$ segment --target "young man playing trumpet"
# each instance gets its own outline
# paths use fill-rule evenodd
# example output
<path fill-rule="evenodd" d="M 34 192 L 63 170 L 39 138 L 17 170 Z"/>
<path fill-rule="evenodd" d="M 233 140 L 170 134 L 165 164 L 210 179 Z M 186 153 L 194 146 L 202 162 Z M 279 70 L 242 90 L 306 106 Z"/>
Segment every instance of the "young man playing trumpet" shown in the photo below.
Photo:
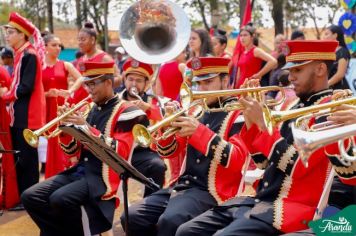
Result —
<path fill-rule="evenodd" d="M 217 113 L 205 112 L 199 120 L 190 116 L 182 116 L 173 121 L 171 126 L 179 129 L 178 133 L 164 140 L 159 140 L 157 144 L 158 153 L 164 158 L 176 158 L 185 152 L 185 158 L 180 175 L 176 181 L 169 187 L 158 191 L 129 208 L 129 231 L 131 235 L 160 235 L 164 236 L 175 235 L 177 229 L 180 225 L 207 210 L 237 195 L 242 175 L 242 167 L 247 156 L 246 147 L 238 134 L 240 126 L 236 121 L 240 111 L 226 112 L 222 111 Z M 228 67 L 229 59 L 212 57 L 206 58 L 194 58 L 186 65 L 192 69 L 194 77 L 193 81 L 198 83 L 198 90 L 205 91 L 228 89 Z M 206 101 L 209 108 L 216 108 L 220 105 L 217 98 L 210 97 Z M 223 105 L 234 102 L 234 98 L 220 97 Z M 121 217 L 122 225 L 125 225 L 124 218 Z M 173 103 L 167 106 L 172 107 Z"/>
<path fill-rule="evenodd" d="M 123 99 L 131 102 L 134 104 L 146 113 L 148 119 L 152 123 L 162 119 L 161 109 L 158 105 L 158 101 L 156 97 L 145 92 L 150 85 L 153 73 L 153 70 L 151 65 L 132 59 L 128 59 L 123 66 L 123 77 L 125 89 L 119 96 Z M 163 161 L 157 153 L 148 148 L 144 148 L 137 146 L 132 156 L 131 163 L 134 167 L 148 178 L 152 178 L 155 183 L 162 187 L 164 182 L 166 167 Z M 154 191 L 146 186 L 144 196 L 145 197 L 149 195 Z M 148 121 L 145 125 L 149 125 Z"/>
<path fill-rule="evenodd" d="M 91 234 L 98 234 L 109 230 L 112 226 L 117 197 L 116 193 L 121 179 L 109 166 L 98 159 L 91 152 L 69 135 L 62 134 L 60 138 L 61 147 L 69 157 L 77 162 L 73 167 L 53 177 L 30 188 L 22 194 L 22 200 L 25 207 L 31 217 L 38 226 L 43 236 L 83 235 L 83 229 L 81 217 L 81 205 L 85 208 L 89 221 Z M 113 62 L 85 62 L 84 80 L 83 82 L 95 104 L 85 120 L 82 115 L 75 112 L 67 116 L 63 122 L 78 125 L 86 125 L 94 136 L 101 138 L 124 159 L 129 159 L 133 146 L 132 128 L 135 124 L 146 122 L 146 114 L 131 103 L 122 100 L 113 90 Z"/>
<path fill-rule="evenodd" d="M 257 101 L 249 97 L 240 100 L 244 107 L 245 126 L 241 129 L 241 136 L 245 142 L 251 154 L 252 158 L 259 167 L 266 169 L 263 178 L 260 182 L 255 197 L 241 197 L 235 198 L 202 214 L 191 221 L 186 223 L 179 227 L 176 235 L 181 236 L 200 235 L 252 235 L 256 236 L 277 235 L 302 230 L 308 228 L 308 222 L 313 219 L 320 198 L 331 166 L 329 158 L 340 178 L 346 181 L 355 180 L 356 170 L 355 165 L 350 167 L 342 165 L 338 158 L 338 151 L 335 145 L 331 145 L 326 154 L 324 148 L 318 150 L 310 157 L 308 169 L 303 165 L 297 151 L 293 146 L 294 142 L 290 127 L 291 121 L 284 122 L 281 129 L 275 128 L 271 136 L 267 131 L 263 117 L 263 106 Z M 329 101 L 332 91 L 328 89 L 328 69 L 331 63 L 335 58 L 335 50 L 338 45 L 336 41 L 291 41 L 286 43 L 290 50 L 285 68 L 290 70 L 289 78 L 299 99 L 293 109 L 311 106 Z M 316 120 L 312 119 L 307 124 L 312 125 Z"/>

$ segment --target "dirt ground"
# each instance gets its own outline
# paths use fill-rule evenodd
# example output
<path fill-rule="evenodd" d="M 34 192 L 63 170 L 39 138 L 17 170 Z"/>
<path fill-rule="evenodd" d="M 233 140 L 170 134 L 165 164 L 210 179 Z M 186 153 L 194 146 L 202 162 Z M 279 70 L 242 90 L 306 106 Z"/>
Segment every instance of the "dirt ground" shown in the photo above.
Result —
<path fill-rule="evenodd" d="M 2 216 L 0 216 L 0 236 L 35 236 L 39 235 L 39 230 L 38 228 L 26 212 L 26 211 L 13 212 L 9 211 L 4 211 Z M 133 180 L 129 180 L 128 189 L 129 200 L 129 204 L 132 204 L 142 199 L 144 189 L 143 185 Z M 120 204 L 120 208 L 116 209 L 113 228 L 113 235 L 118 236 L 124 236 L 125 234 L 121 226 L 120 217 L 123 211 L 123 204 Z M 254 192 L 251 186 L 247 186 L 243 194 L 244 195 L 253 195 Z M 104 236 L 113 236 L 109 233 Z M 169 179 L 168 174 L 165 179 Z M 168 169 L 166 173 L 170 173 Z"/>
<path fill-rule="evenodd" d="M 26 212 L 27 211 L 10 212 L 12 211 L 4 211 L 2 216 L 0 216 L 0 236 L 34 236 L 39 235 L 39 229 Z M 131 204 L 138 201 L 142 198 L 143 194 L 143 189 L 142 185 L 130 180 L 129 183 L 129 201 Z M 123 204 L 120 204 L 120 207 L 116 210 L 115 215 L 114 223 L 113 232 L 115 236 L 123 236 L 125 235 L 120 223 L 120 217 L 123 211 Z"/>

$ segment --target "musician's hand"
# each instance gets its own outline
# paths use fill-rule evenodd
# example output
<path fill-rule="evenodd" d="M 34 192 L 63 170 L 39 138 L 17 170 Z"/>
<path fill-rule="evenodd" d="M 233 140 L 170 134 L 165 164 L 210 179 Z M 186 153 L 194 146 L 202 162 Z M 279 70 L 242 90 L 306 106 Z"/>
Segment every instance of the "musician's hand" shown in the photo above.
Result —
<path fill-rule="evenodd" d="M 244 107 L 243 112 L 244 117 L 246 126 L 248 130 L 253 124 L 256 124 L 259 128 L 262 131 L 266 130 L 266 128 L 263 116 L 263 107 L 261 103 L 260 103 L 256 100 L 250 97 L 246 97 L 244 98 L 240 98 L 239 101 Z"/>
<path fill-rule="evenodd" d="M 132 103 L 145 112 L 152 107 L 151 106 L 150 104 L 145 102 L 141 100 L 135 100 L 130 102 L 132 102 Z"/>
<path fill-rule="evenodd" d="M 176 112 L 180 109 L 180 104 L 176 101 L 172 101 L 168 102 L 164 105 L 165 115 L 166 116 L 167 116 Z"/>
<path fill-rule="evenodd" d="M 344 124 L 345 125 L 356 124 L 356 107 L 351 105 L 344 104 L 339 106 L 334 109 L 330 116 L 326 117 L 328 121 L 332 121 L 336 123 Z"/>
<path fill-rule="evenodd" d="M 71 124 L 78 125 L 86 125 L 87 123 L 83 116 L 83 115 L 80 111 L 76 111 L 76 112 L 69 114 L 71 115 L 66 116 L 66 119 L 65 117 L 64 122 Z"/>
<path fill-rule="evenodd" d="M 337 89 L 333 91 L 332 99 L 333 101 L 343 99 L 349 97 L 353 95 L 353 92 L 349 89 L 340 90 L 342 89 Z"/>
<path fill-rule="evenodd" d="M 82 125 L 86 124 L 83 113 L 80 111 L 75 111 L 62 119 L 60 122 L 60 124 L 69 124 Z M 62 106 L 59 106 L 57 109 L 57 116 L 60 116 L 65 113 L 69 111 L 73 106 L 74 105 L 68 105 L 70 104 L 66 103 Z"/>
<path fill-rule="evenodd" d="M 177 134 L 182 137 L 189 137 L 193 135 L 198 127 L 200 123 L 197 119 L 191 117 L 187 117 L 181 116 L 182 117 L 178 117 L 175 121 L 171 123 L 172 127 L 176 127 L 180 128 L 180 129 Z"/>

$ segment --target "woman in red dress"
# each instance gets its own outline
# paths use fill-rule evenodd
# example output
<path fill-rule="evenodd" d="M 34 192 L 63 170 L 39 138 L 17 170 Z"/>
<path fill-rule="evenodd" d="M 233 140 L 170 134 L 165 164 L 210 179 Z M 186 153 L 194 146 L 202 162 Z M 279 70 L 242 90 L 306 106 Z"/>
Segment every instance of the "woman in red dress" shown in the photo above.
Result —
<path fill-rule="evenodd" d="M 86 70 L 83 66 L 85 62 L 89 61 L 92 62 L 109 62 L 114 61 L 110 55 L 103 51 L 97 48 L 97 33 L 94 28 L 94 24 L 87 22 L 84 26 L 79 32 L 78 37 L 78 43 L 79 49 L 84 55 L 77 60 L 77 68 L 81 73 Z M 81 80 L 74 83 L 74 84 L 69 91 L 71 93 L 66 95 L 72 96 L 68 100 L 68 102 L 75 104 L 79 102 L 88 96 L 88 92 L 81 85 Z M 122 79 L 118 68 L 115 63 L 114 68 L 114 87 L 118 87 L 121 83 Z"/>
<path fill-rule="evenodd" d="M 0 209 L 8 209 L 13 207 L 17 205 L 20 201 L 17 185 L 16 171 L 15 166 L 13 154 L 9 153 L 0 154 Z M 9 127 L 10 121 L 9 115 L 6 109 L 6 102 L 2 99 L 2 95 L 7 92 L 9 88 L 11 83 L 11 79 L 6 68 L 0 65 L 0 133 L 0 143 L 6 151 L 12 149 L 10 129 Z"/>
<path fill-rule="evenodd" d="M 51 34 L 44 37 L 46 49 L 46 55 L 42 72 L 42 80 L 45 92 L 46 100 L 46 123 L 47 123 L 57 117 L 57 107 L 63 105 L 66 92 L 68 89 L 68 76 L 76 80 L 80 80 L 81 75 L 74 67 L 71 63 L 59 60 L 58 57 L 61 50 L 61 43 L 59 38 Z M 39 154 L 40 160 L 41 162 L 45 158 L 41 158 L 41 154 L 47 156 L 45 177 L 48 178 L 64 170 L 67 164 L 63 151 L 60 148 L 58 142 L 58 137 L 53 137 L 48 139 L 48 146 L 45 139 L 40 139 Z M 52 130 L 56 128 L 55 126 Z"/>
<path fill-rule="evenodd" d="M 240 56 L 238 63 L 238 70 L 234 88 L 239 88 L 244 83 L 246 79 L 257 79 L 261 80 L 262 76 L 270 71 L 277 66 L 277 62 L 275 58 L 274 58 L 269 54 L 265 52 L 260 48 L 259 48 L 254 45 L 255 29 L 250 25 L 246 25 L 241 29 L 240 33 L 240 37 L 241 45 L 243 46 L 244 50 Z M 265 60 L 266 64 L 262 67 L 262 64 Z"/>

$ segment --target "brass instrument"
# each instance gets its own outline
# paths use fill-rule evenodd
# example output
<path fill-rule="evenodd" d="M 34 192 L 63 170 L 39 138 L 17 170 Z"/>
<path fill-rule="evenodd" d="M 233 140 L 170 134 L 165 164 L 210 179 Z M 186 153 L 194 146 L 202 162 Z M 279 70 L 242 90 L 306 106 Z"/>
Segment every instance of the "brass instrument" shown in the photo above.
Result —
<path fill-rule="evenodd" d="M 188 108 L 183 108 L 177 112 L 173 114 L 166 117 L 160 121 L 153 125 L 146 128 L 145 126 L 138 124 L 135 125 L 132 132 L 136 143 L 143 147 L 148 147 L 153 141 L 157 142 L 158 140 L 165 139 L 169 137 L 179 130 L 176 128 L 169 127 L 159 138 L 154 138 L 159 130 L 164 127 L 168 127 L 170 124 L 172 122 L 182 115 L 192 116 L 198 119 L 203 115 L 203 109 L 201 105 L 201 100 L 193 102 Z"/>
<path fill-rule="evenodd" d="M 135 96 L 138 100 L 143 101 L 142 97 L 140 96 L 139 95 L 138 91 L 136 87 L 131 87 L 129 91 L 128 91 L 131 95 Z"/>
<path fill-rule="evenodd" d="M 356 105 L 356 97 L 352 97 L 343 99 L 326 103 L 292 110 L 284 111 L 272 111 L 266 106 L 263 107 L 263 111 L 264 121 L 267 129 L 270 134 L 272 133 L 274 127 L 279 123 L 288 120 L 312 114 L 322 114 L 326 112 L 331 113 L 332 109 L 343 104 Z M 297 124 L 300 126 L 300 123 Z"/>
<path fill-rule="evenodd" d="M 183 51 L 188 43 L 191 32 L 191 28 L 189 18 L 181 7 L 171 1 L 165 0 L 140 0 L 129 7 L 123 14 L 121 19 L 119 28 L 120 38 L 122 45 L 130 56 L 139 61 L 149 64 L 159 64 L 173 59 Z"/>
<path fill-rule="evenodd" d="M 92 98 L 91 97 L 90 95 L 72 107 L 67 111 L 59 116 L 55 118 L 39 129 L 33 131 L 29 129 L 25 129 L 23 132 L 24 137 L 27 143 L 31 146 L 36 148 L 38 145 L 40 136 L 44 136 L 47 138 L 49 138 L 57 136 L 61 131 L 57 129 L 51 132 L 49 130 L 60 122 L 68 116 L 84 107 L 84 106 L 88 106 L 88 113 L 90 109 L 90 106 L 88 100 Z"/>
<path fill-rule="evenodd" d="M 281 91 L 282 95 L 282 99 L 280 100 L 270 99 L 266 101 L 267 106 L 275 106 L 280 104 L 284 102 L 285 98 L 284 87 L 274 86 L 260 87 L 252 88 L 232 89 L 228 90 L 206 91 L 192 91 L 186 83 L 182 83 L 180 90 L 180 95 L 181 103 L 183 107 L 188 107 L 193 101 L 201 99 L 213 98 L 219 98 L 220 108 L 214 108 L 212 109 L 207 107 L 207 104 L 204 104 L 204 107 L 210 112 L 217 112 L 224 111 L 226 112 L 236 110 L 243 110 L 243 105 L 237 101 L 238 102 L 226 104 L 225 107 L 221 105 L 220 97 L 229 96 L 247 95 L 252 96 L 261 102 L 263 93 L 270 91 Z"/>
<path fill-rule="evenodd" d="M 350 162 L 356 161 L 356 147 L 353 141 L 354 139 L 352 137 L 353 152 L 353 156 L 350 156 L 345 149 L 343 139 L 354 136 L 356 133 L 356 124 L 341 126 L 341 127 L 326 129 L 328 130 L 314 131 L 307 131 L 297 128 L 295 124 L 292 124 L 292 131 L 296 148 L 299 154 L 304 165 L 307 166 L 310 155 L 316 150 L 321 147 L 338 141 L 338 146 L 340 151 L 341 157 L 340 161 L 346 166 L 350 165 Z"/>

